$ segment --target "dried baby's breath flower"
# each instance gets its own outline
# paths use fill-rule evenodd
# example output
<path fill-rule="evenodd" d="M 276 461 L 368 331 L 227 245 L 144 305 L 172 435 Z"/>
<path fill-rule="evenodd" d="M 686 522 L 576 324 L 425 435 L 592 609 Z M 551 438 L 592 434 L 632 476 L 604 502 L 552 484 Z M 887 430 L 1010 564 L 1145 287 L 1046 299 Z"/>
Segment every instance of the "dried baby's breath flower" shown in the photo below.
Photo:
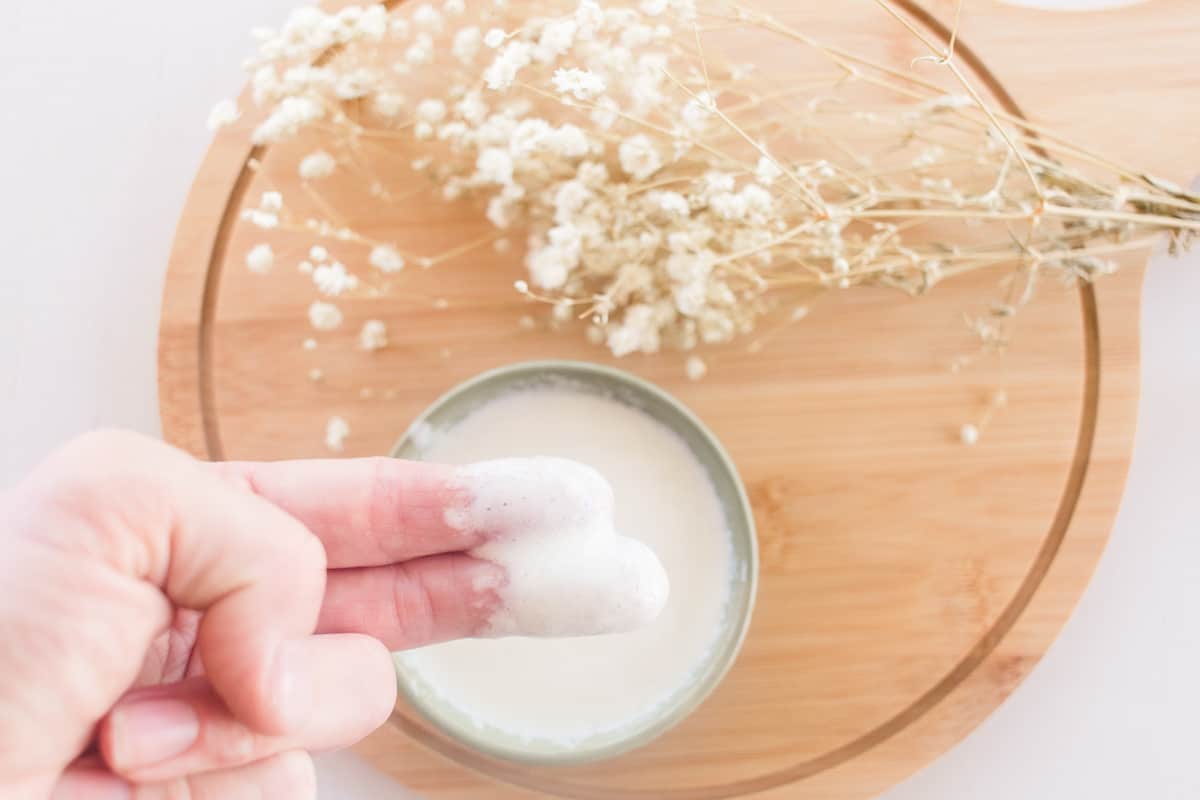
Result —
<path fill-rule="evenodd" d="M 333 173 L 336 167 L 336 161 L 330 154 L 323 150 L 317 150 L 303 157 L 298 166 L 298 173 L 302 179 L 313 180 L 327 177 Z"/>
<path fill-rule="evenodd" d="M 404 67 L 409 68 L 428 64 L 433 61 L 434 47 L 432 38 L 427 33 L 421 33 L 416 38 L 413 43 L 404 53 Z"/>
<path fill-rule="evenodd" d="M 468 26 L 458 31 L 453 38 L 452 53 L 464 65 L 472 64 L 478 52 L 483 41 L 482 33 L 477 26 Z"/>
<path fill-rule="evenodd" d="M 644 134 L 637 134 L 628 138 L 621 143 L 618 154 L 622 169 L 629 175 L 638 180 L 643 180 L 649 177 L 661 168 L 662 161 L 657 149 L 652 140 Z"/>
<path fill-rule="evenodd" d="M 968 423 L 961 426 L 959 432 L 959 436 L 962 443 L 969 446 L 976 444 L 980 437 L 980 432 L 977 426 L 973 424 Z"/>
<path fill-rule="evenodd" d="M 483 73 L 483 79 L 489 89 L 496 91 L 505 90 L 511 87 L 520 70 L 530 64 L 532 60 L 532 45 L 522 41 L 509 41 L 499 52 L 491 64 Z"/>
<path fill-rule="evenodd" d="M 690 380 L 697 381 L 703 378 L 707 373 L 708 368 L 703 359 L 698 356 L 692 355 L 686 360 L 685 367 L 686 375 Z"/>
<path fill-rule="evenodd" d="M 211 130 L 215 130 L 230 125 L 240 118 L 240 114 L 235 101 L 228 99 L 224 99 L 215 104 L 209 113 L 207 120 L 207 127 Z"/>
<path fill-rule="evenodd" d="M 415 118 L 419 121 L 432 125 L 440 122 L 446 117 L 446 105 L 442 100 L 435 98 L 427 98 L 420 101 L 415 110 Z"/>
<path fill-rule="evenodd" d="M 396 91 L 384 89 L 375 93 L 371 98 L 371 108 L 373 112 L 387 118 L 397 118 L 404 109 L 408 101 L 405 95 Z"/>
<path fill-rule="evenodd" d="M 511 183 L 513 174 L 513 159 L 507 150 L 495 146 L 482 151 L 476 161 L 474 179 L 480 183 L 488 183 L 504 185 Z"/>
<path fill-rule="evenodd" d="M 341 453 L 344 449 L 344 443 L 351 431 L 349 424 L 343 417 L 337 416 L 333 416 L 326 422 L 324 441 L 327 448 L 332 451 Z"/>
<path fill-rule="evenodd" d="M 637 304 L 626 309 L 621 324 L 609 328 L 607 335 L 607 343 L 612 353 L 618 357 L 636 352 L 653 353 L 659 350 L 661 342 L 658 315 L 654 307 L 643 304 Z"/>
<path fill-rule="evenodd" d="M 579 100 L 588 100 L 604 92 L 606 88 L 606 83 L 603 78 L 590 71 L 576 68 L 556 70 L 552 79 L 553 85 L 556 91 L 564 95 L 570 95 Z"/>
<path fill-rule="evenodd" d="M 441 32 L 443 25 L 443 19 L 441 14 L 430 4 L 422 4 L 416 7 L 412 17 L 413 21 L 417 26 L 429 29 L 435 32 Z"/>
<path fill-rule="evenodd" d="M 251 139 L 254 144 L 262 144 L 279 141 L 295 136 L 304 126 L 322 118 L 325 114 L 325 107 L 316 98 L 300 96 L 290 96 L 283 99 L 263 122 L 252 133 Z"/>
<path fill-rule="evenodd" d="M 367 156 L 406 138 L 404 159 L 446 201 L 474 203 L 496 232 L 440 254 L 409 254 L 335 218 L 336 208 L 303 221 L 312 234 L 367 248 L 367 262 L 382 273 L 397 273 L 409 259 L 426 268 L 487 245 L 505 253 L 512 237 L 525 244 L 518 293 L 551 307 L 552 328 L 576 328 L 617 356 L 726 343 L 751 332 L 768 312 L 794 323 L 807 312 L 797 295 L 880 285 L 918 296 L 966 272 L 1001 267 L 1009 276 L 989 311 L 967 319 L 986 351 L 1003 349 L 1007 324 L 1047 275 L 1071 282 L 1093 280 L 1116 269 L 1115 254 L 1146 246 L 1159 231 L 1172 231 L 1171 247 L 1186 245 L 1200 228 L 1200 198 L 1163 181 L 1140 175 L 1057 137 L 1036 137 L 1020 120 L 986 104 L 959 70 L 943 70 L 949 88 L 817 41 L 770 15 L 713 1 L 647 0 L 624 4 L 535 2 L 520 9 L 449 1 L 400 5 L 390 14 L 381 6 L 297 10 L 279 31 L 259 31 L 259 53 L 250 63 L 253 101 L 263 114 L 253 141 L 268 144 L 301 134 L 316 137 L 297 166 L 303 180 L 316 181 L 338 170 L 383 204 L 396 194 L 366 163 Z M 772 72 L 769 64 L 728 63 L 708 41 L 709 31 L 748 28 L 824 58 L 833 69 L 814 73 Z M 352 276 L 315 247 L 306 262 L 317 294 L 337 295 Z M 281 198 L 265 196 L 244 218 L 259 227 L 295 229 Z M 341 324 L 340 310 L 317 301 L 309 317 Z M 953 67 L 954 54 L 936 52 L 940 67 Z M 369 289 L 386 295 L 392 283 Z"/>
<path fill-rule="evenodd" d="M 326 263 L 315 268 L 312 274 L 313 282 L 319 293 L 330 296 L 337 296 L 357 288 L 359 282 L 357 277 L 348 273 L 344 265 L 339 262 Z"/>
<path fill-rule="evenodd" d="M 385 348 L 388 343 L 387 332 L 385 323 L 377 319 L 371 319 L 364 322 L 359 334 L 359 347 L 366 351 L 375 351 Z"/>
<path fill-rule="evenodd" d="M 343 320 L 343 313 L 335 305 L 321 301 L 314 301 L 310 306 L 308 312 L 309 321 L 313 328 L 324 331 L 333 330 L 340 326 Z"/>
<path fill-rule="evenodd" d="M 275 255 L 271 246 L 266 243 L 260 243 L 249 250 L 246 255 L 245 262 L 248 269 L 252 272 L 258 274 L 265 274 L 271 271 L 275 261 Z"/>
<path fill-rule="evenodd" d="M 391 273 L 400 271 L 405 265 L 405 259 L 393 246 L 381 244 L 374 247 L 369 254 L 368 260 L 371 265 L 382 272 Z"/>
<path fill-rule="evenodd" d="M 504 30 L 497 28 L 491 28 L 485 35 L 483 40 L 485 45 L 492 49 L 497 49 L 503 44 L 507 37 L 507 35 Z"/>
<path fill-rule="evenodd" d="M 240 218 L 262 229 L 270 229 L 278 227 L 280 223 L 280 213 L 283 208 L 283 197 L 278 191 L 266 191 L 261 196 L 258 208 L 246 208 L 241 211 Z"/>

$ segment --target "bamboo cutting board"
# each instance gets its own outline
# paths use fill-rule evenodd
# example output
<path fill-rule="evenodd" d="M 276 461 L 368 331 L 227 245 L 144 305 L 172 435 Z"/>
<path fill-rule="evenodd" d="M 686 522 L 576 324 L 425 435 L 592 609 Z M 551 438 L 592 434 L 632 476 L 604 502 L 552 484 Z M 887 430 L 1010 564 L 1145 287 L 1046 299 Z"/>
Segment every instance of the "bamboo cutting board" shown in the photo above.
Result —
<path fill-rule="evenodd" d="M 266 185 L 244 166 L 253 154 L 286 193 L 288 177 L 270 174 L 271 153 L 251 151 L 246 122 L 217 136 L 187 202 L 169 265 L 160 330 L 159 386 L 163 428 L 169 440 L 204 458 L 267 459 L 324 455 L 324 421 L 339 413 L 353 424 L 346 455 L 383 454 L 417 413 L 450 386 L 484 369 L 526 358 L 579 358 L 615 364 L 658 383 L 692 407 L 727 445 L 750 491 L 759 529 L 762 570 L 756 615 L 744 651 L 730 676 L 698 712 L 657 742 L 609 763 L 533 770 L 483 758 L 442 739 L 402 706 L 387 726 L 358 747 L 369 760 L 419 792 L 433 798 L 564 796 L 586 798 L 716 798 L 755 794 L 783 798 L 868 798 L 920 768 L 967 734 L 1017 686 L 1047 648 L 1087 584 L 1117 510 L 1132 440 L 1137 397 L 1139 261 L 1093 288 L 1046 287 L 1019 319 L 1008 353 L 955 376 L 946 362 L 976 348 L 960 314 L 993 296 L 994 274 L 951 280 L 921 301 L 869 288 L 823 298 L 804 322 L 774 331 L 758 353 L 732 347 L 709 355 L 710 377 L 686 381 L 678 353 L 613 361 L 574 331 L 525 330 L 516 321 L 531 310 L 510 289 L 519 266 L 491 249 L 437 271 L 408 271 L 399 297 L 345 302 L 347 324 L 305 351 L 310 283 L 289 269 L 265 282 L 240 265 L 256 234 L 237 222 L 240 203 Z M 975 1 L 964 10 L 959 54 L 997 101 L 1122 160 L 1182 182 L 1190 178 L 1200 125 L 1200 11 L 1188 0 L 1162 0 L 1118 11 L 1058 15 Z M 422 205 L 397 218 L 368 220 L 391 236 L 435 248 L 485 230 L 450 207 Z M 864 2 L 855 33 L 903 56 L 909 36 Z M 1010 398 L 973 449 L 957 443 L 957 426 L 978 418 L 996 388 Z M 351 339 L 368 316 L 386 320 L 394 344 L 375 355 L 354 350 Z M 911 9 L 931 30 L 954 9 L 945 1 Z M 285 264 L 300 260 L 308 243 L 283 241 L 276 249 Z M 305 377 L 313 366 L 324 372 L 320 383 Z"/>

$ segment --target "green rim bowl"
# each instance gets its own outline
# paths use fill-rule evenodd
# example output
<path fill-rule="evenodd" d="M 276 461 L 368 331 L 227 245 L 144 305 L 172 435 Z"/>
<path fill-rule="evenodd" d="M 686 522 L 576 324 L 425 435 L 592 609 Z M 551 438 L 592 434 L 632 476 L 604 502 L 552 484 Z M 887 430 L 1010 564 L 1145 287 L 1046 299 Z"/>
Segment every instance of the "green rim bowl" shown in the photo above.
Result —
<path fill-rule="evenodd" d="M 473 721 L 468 715 L 440 699 L 415 670 L 407 668 L 400 653 L 395 658 L 399 690 L 409 703 L 444 734 L 486 755 L 525 764 L 543 765 L 584 763 L 613 757 L 648 743 L 687 717 L 716 687 L 733 664 L 749 627 L 757 587 L 758 557 L 754 521 L 747 496 L 735 466 L 717 439 L 688 408 L 659 388 L 624 371 L 583 362 L 547 360 L 523 362 L 488 371 L 462 383 L 435 401 L 410 427 L 391 452 L 393 457 L 420 460 L 429 434 L 452 427 L 489 401 L 509 392 L 549 386 L 599 394 L 642 411 L 677 434 L 703 466 L 719 498 L 731 536 L 733 555 L 730 594 L 719 636 L 692 683 L 680 689 L 652 714 L 624 728 L 596 735 L 572 744 L 526 739 Z"/>

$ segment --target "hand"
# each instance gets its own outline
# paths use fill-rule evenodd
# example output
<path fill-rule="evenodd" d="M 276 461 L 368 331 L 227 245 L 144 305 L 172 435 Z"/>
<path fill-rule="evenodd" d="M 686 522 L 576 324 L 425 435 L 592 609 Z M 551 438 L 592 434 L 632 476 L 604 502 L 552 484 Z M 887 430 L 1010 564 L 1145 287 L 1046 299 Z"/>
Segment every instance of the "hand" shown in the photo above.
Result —
<path fill-rule="evenodd" d="M 310 751 L 347 746 L 385 721 L 394 705 L 396 686 L 389 651 L 470 635 L 481 628 L 499 603 L 492 589 L 504 580 L 499 567 L 461 552 L 479 544 L 481 534 L 449 528 L 443 510 L 455 501 L 449 468 L 387 459 L 207 464 L 150 439 L 121 432 L 89 433 L 65 447 L 0 499 L 0 796 L 7 798 L 167 798 L 302 798 L 315 796 Z"/>

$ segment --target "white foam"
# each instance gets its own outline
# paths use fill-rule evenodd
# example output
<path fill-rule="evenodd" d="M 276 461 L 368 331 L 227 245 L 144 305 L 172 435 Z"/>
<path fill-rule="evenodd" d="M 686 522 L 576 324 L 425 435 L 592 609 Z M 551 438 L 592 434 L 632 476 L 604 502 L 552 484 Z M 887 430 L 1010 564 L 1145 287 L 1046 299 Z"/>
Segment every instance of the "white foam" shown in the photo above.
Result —
<path fill-rule="evenodd" d="M 571 636 L 630 631 L 654 621 L 664 606 L 668 595 L 668 577 L 652 550 L 639 541 L 618 534 L 613 527 L 613 487 L 593 468 L 568 459 L 543 457 L 502 459 L 473 464 L 460 471 L 458 494 L 470 499 L 465 505 L 447 510 L 447 523 L 461 530 L 482 531 L 490 538 L 470 553 L 504 567 L 508 580 L 497 589 L 503 604 L 489 621 L 485 635 Z"/>

